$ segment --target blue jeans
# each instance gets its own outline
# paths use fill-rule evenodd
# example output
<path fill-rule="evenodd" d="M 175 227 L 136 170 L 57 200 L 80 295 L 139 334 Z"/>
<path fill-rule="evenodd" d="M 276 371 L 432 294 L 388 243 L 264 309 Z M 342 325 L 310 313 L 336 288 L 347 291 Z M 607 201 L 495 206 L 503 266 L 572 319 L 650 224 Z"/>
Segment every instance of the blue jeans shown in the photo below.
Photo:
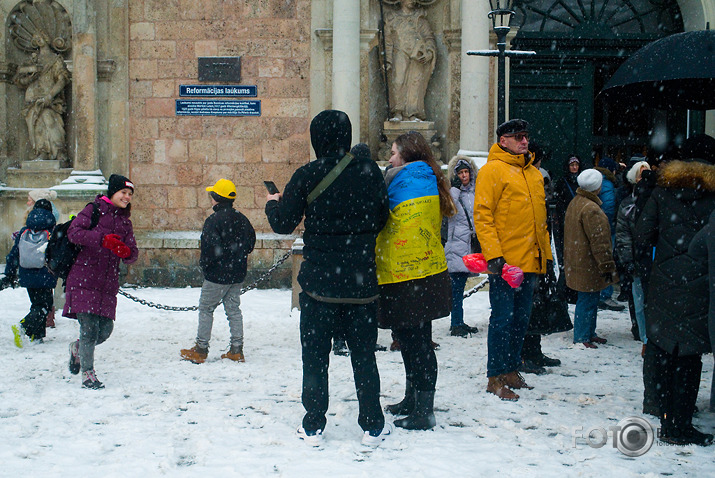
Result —
<path fill-rule="evenodd" d="M 574 323 L 574 343 L 579 343 L 590 342 L 592 338 L 596 336 L 595 332 L 598 307 L 601 292 L 582 292 L 578 291 L 578 298 L 575 310 Z"/>
<path fill-rule="evenodd" d="M 458 326 L 464 324 L 463 299 L 464 291 L 467 280 L 470 274 L 462 272 L 449 273 L 452 284 L 452 299 L 451 322 L 451 327 Z"/>
<path fill-rule="evenodd" d="M 521 363 L 521 352 L 530 317 L 536 275 L 532 273 L 525 273 L 523 282 L 518 288 L 514 289 L 500 276 L 493 274 L 489 274 L 489 295 L 492 312 L 490 318 L 488 334 L 488 353 L 487 376 L 492 377 L 516 371 Z"/>
<path fill-rule="evenodd" d="M 634 304 L 635 314 L 641 340 L 643 344 L 647 344 L 646 327 L 645 323 L 644 304 L 645 296 L 643 291 L 642 282 L 640 277 L 633 277 L 632 287 L 632 291 Z"/>
<path fill-rule="evenodd" d="M 604 289 L 600 291 L 600 301 L 604 301 L 612 298 L 613 293 L 614 289 L 612 285 L 610 285 Z"/>

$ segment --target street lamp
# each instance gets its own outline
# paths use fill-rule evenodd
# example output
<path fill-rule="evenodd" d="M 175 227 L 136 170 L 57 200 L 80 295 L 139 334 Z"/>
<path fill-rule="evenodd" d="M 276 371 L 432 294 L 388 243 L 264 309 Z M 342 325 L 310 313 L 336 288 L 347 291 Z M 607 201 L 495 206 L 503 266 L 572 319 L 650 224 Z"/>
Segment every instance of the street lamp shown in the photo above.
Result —
<path fill-rule="evenodd" d="M 528 51 L 506 50 L 506 37 L 510 30 L 510 23 L 512 18 L 515 13 L 513 6 L 514 0 L 489 0 L 491 10 L 487 15 L 491 19 L 493 30 L 497 37 L 497 46 L 498 50 L 473 50 L 467 51 L 467 55 L 482 56 L 497 56 L 498 60 L 498 103 L 497 124 L 501 124 L 506 121 L 506 109 L 505 105 L 506 97 L 506 84 L 505 57 L 530 56 L 537 54 L 533 51 Z"/>
<path fill-rule="evenodd" d="M 506 119 L 505 114 L 506 87 L 505 66 L 506 37 L 510 30 L 510 24 L 512 17 L 515 13 L 513 9 L 513 0 L 489 0 L 491 11 L 487 14 L 491 20 L 494 31 L 497 37 L 498 59 L 498 124 L 504 123 Z"/>

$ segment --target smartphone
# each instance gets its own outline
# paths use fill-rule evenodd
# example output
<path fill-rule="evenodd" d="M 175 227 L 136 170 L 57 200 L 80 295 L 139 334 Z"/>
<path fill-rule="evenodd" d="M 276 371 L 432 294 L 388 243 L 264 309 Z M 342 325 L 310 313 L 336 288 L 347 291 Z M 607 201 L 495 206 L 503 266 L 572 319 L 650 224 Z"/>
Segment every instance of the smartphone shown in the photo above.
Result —
<path fill-rule="evenodd" d="M 275 194 L 279 193 L 279 191 L 277 187 L 273 181 L 264 181 L 264 184 L 270 195 L 271 194 Z"/>

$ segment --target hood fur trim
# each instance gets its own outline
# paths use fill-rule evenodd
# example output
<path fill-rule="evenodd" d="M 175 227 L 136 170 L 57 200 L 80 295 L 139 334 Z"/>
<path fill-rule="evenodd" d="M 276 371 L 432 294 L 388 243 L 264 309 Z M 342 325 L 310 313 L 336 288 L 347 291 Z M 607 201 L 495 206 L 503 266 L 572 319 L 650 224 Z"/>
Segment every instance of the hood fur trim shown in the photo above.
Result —
<path fill-rule="evenodd" d="M 715 166 L 698 161 L 682 161 L 676 160 L 665 163 L 660 169 L 657 182 L 658 186 L 665 188 L 682 188 L 699 190 L 711 192 L 715 192 Z"/>

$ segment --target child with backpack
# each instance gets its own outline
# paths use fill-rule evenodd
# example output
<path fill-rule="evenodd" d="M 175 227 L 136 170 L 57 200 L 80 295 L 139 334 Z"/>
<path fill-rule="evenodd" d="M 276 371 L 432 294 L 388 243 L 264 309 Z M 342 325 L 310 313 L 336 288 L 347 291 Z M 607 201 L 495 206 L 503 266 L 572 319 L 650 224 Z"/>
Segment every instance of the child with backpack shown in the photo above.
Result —
<path fill-rule="evenodd" d="M 200 264 L 204 277 L 199 304 L 199 321 L 195 346 L 189 349 L 181 349 L 180 354 L 183 359 L 198 364 L 203 363 L 207 357 L 213 322 L 213 313 L 219 304 L 223 303 L 229 324 L 231 339 L 229 350 L 220 356 L 237 362 L 244 362 L 243 345 L 243 319 L 240 307 L 241 283 L 245 278 L 247 270 L 247 257 L 253 249 L 256 241 L 255 231 L 246 216 L 234 209 L 233 204 L 237 194 L 235 186 L 229 179 L 219 179 L 214 186 L 207 187 L 214 212 L 205 221 L 201 236 L 201 247 Z"/>
<path fill-rule="evenodd" d="M 15 239 L 14 244 L 6 259 L 5 275 L 12 283 L 18 275 L 20 286 L 26 288 L 31 302 L 30 312 L 21 321 L 21 326 L 25 334 L 31 341 L 41 343 L 46 334 L 46 321 L 48 314 L 53 309 L 53 291 L 56 285 L 56 279 L 45 266 L 45 254 L 50 235 L 55 225 L 55 218 L 52 213 L 52 207 L 49 201 L 42 199 L 37 201 L 28 215 L 25 226 L 20 230 Z M 21 340 L 16 335 L 16 345 L 21 346 Z"/>
<path fill-rule="evenodd" d="M 70 344 L 70 357 L 69 366 L 71 374 L 77 374 L 82 371 L 82 387 L 90 389 L 100 389 L 105 387 L 97 378 L 94 368 L 94 356 L 95 346 L 107 340 L 113 331 L 119 285 L 119 268 L 120 260 L 129 265 L 137 260 L 138 252 L 130 218 L 130 204 L 134 191 L 134 184 L 124 176 L 113 174 L 109 179 L 107 195 L 99 195 L 76 216 L 66 233 L 71 242 L 82 246 L 66 280 L 66 301 L 62 316 L 78 319 L 80 326 L 80 338 Z M 98 209 L 98 219 L 95 223 L 92 218 L 94 209 Z"/>

